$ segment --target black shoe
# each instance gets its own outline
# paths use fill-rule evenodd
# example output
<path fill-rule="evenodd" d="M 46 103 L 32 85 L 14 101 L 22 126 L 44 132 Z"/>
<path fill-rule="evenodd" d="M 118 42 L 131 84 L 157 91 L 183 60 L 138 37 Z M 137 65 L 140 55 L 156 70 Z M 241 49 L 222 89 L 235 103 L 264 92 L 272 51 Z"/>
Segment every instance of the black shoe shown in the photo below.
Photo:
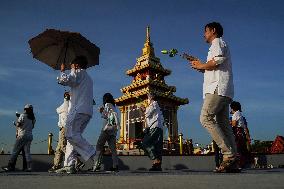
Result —
<path fill-rule="evenodd" d="M 150 171 L 162 171 L 162 168 L 154 167 L 153 167 L 148 170 Z"/>
<path fill-rule="evenodd" d="M 242 169 L 240 168 L 232 168 L 234 169 L 230 169 L 226 170 L 226 173 L 241 173 L 242 171 Z"/>
<path fill-rule="evenodd" d="M 113 167 L 108 170 L 111 172 L 119 172 L 118 167 L 117 165 L 115 168 Z"/>
<path fill-rule="evenodd" d="M 137 149 L 143 149 L 143 146 L 141 141 L 136 141 L 132 144 L 135 145 Z"/>
<path fill-rule="evenodd" d="M 160 163 L 158 164 L 154 164 L 153 163 L 152 168 L 149 169 L 149 171 L 162 171 L 161 164 Z"/>

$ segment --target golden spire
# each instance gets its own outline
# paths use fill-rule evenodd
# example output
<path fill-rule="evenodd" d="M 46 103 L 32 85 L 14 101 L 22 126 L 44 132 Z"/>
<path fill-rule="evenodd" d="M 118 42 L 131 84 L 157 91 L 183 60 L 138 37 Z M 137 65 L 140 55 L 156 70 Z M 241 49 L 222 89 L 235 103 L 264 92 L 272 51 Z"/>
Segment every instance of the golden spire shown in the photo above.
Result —
<path fill-rule="evenodd" d="M 147 26 L 146 33 L 146 39 L 145 43 L 151 43 L 150 40 L 150 28 L 151 27 Z"/>
<path fill-rule="evenodd" d="M 144 48 L 142 49 L 143 55 L 155 56 L 154 51 L 153 45 L 150 40 L 150 26 L 147 26 L 146 31 L 146 40 L 144 44 Z"/>

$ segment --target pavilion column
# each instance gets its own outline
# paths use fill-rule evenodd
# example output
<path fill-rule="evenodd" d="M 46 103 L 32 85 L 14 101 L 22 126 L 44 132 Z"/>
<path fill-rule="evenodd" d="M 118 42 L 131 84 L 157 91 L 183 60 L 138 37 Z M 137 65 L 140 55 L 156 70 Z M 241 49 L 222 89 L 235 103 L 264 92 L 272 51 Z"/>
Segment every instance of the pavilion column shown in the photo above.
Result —
<path fill-rule="evenodd" d="M 131 106 L 129 105 L 130 106 L 126 106 L 126 117 L 125 115 L 126 120 L 125 129 L 125 133 L 126 145 L 128 146 L 125 148 L 129 150 L 130 144 L 130 134 L 129 130 L 130 122 L 130 116 Z"/>
<path fill-rule="evenodd" d="M 120 137 L 119 141 L 121 142 L 125 141 L 125 131 L 126 119 L 125 106 L 120 106 L 122 107 L 119 107 L 121 113 L 120 126 Z"/>
<path fill-rule="evenodd" d="M 172 115 L 172 124 L 173 122 L 172 126 L 172 130 L 173 134 L 172 132 L 173 139 L 175 142 L 178 138 L 178 125 L 177 112 L 178 108 L 177 106 L 173 108 Z"/>
<path fill-rule="evenodd" d="M 172 108 L 169 108 L 168 111 L 168 136 L 169 134 L 168 138 L 170 142 L 173 142 L 173 120 L 172 117 L 173 119 L 172 111 L 173 113 Z"/>

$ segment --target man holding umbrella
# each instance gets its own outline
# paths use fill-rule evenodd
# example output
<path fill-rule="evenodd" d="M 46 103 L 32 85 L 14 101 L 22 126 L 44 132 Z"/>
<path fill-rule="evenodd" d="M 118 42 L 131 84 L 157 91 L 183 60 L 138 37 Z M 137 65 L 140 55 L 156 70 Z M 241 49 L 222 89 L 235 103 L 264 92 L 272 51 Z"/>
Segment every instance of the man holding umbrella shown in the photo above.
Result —
<path fill-rule="evenodd" d="M 62 85 L 71 87 L 71 96 L 70 105 L 65 128 L 65 134 L 67 142 L 64 165 L 62 169 L 57 170 L 57 172 L 73 173 L 76 172 L 74 168 L 78 153 L 86 161 L 94 156 L 96 150 L 81 136 L 93 114 L 93 82 L 90 76 L 87 74 L 86 69 L 99 64 L 99 60 L 100 48 L 91 42 L 79 33 L 75 32 L 55 30 L 56 29 L 48 29 L 29 40 L 29 43 L 33 57 L 38 60 L 46 64 L 56 70 L 60 69 L 62 73 L 58 79 L 58 83 Z M 63 73 L 70 68 L 71 65 L 71 70 L 70 74 Z M 71 64 L 66 64 L 67 62 L 71 62 Z"/>
<path fill-rule="evenodd" d="M 77 154 L 80 154 L 82 158 L 86 161 L 91 158 L 93 158 L 96 152 L 94 148 L 87 140 L 82 137 L 82 133 L 83 133 L 92 116 L 93 112 L 93 82 L 91 78 L 86 71 L 88 61 L 85 56 L 77 56 L 71 63 L 71 72 L 68 74 L 65 73 L 65 64 L 61 64 L 61 74 L 58 79 L 58 83 L 62 85 L 71 87 L 71 96 L 70 105 L 71 107 L 67 117 L 66 127 L 65 134 L 67 141 L 66 151 L 65 156 L 64 167 L 56 171 L 58 173 L 76 173 L 75 165 L 77 157 Z"/>

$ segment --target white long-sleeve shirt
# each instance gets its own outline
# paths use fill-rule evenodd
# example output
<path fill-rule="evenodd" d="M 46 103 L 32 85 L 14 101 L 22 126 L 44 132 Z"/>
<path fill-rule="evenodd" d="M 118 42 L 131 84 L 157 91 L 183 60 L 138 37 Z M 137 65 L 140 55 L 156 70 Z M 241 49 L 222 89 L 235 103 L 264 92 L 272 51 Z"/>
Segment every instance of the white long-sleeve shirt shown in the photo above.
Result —
<path fill-rule="evenodd" d="M 233 99 L 234 95 L 233 75 L 232 70 L 232 66 L 229 48 L 222 38 L 215 38 L 212 42 L 211 46 L 210 46 L 207 58 L 207 62 L 213 59 L 214 59 L 218 66 L 215 70 L 205 70 L 204 76 L 203 91 L 203 99 L 207 93 L 212 94 L 214 94 L 215 91 L 218 86 L 218 92 L 217 90 L 218 95 L 223 96 L 229 97 L 229 98 Z"/>
<path fill-rule="evenodd" d="M 85 114 L 92 116 L 93 114 L 93 82 L 91 78 L 88 74 L 85 69 L 75 69 L 77 70 L 72 69 L 69 75 L 65 73 L 63 71 L 58 79 L 58 83 L 67 86 L 71 87 L 71 92 L 70 90 L 71 96 L 70 105 L 71 107 L 70 112 L 73 112 Z"/>
<path fill-rule="evenodd" d="M 164 119 L 163 118 L 162 111 L 160 109 L 159 104 L 155 101 L 154 101 L 146 108 L 145 115 L 145 116 L 147 127 L 152 128 L 150 129 L 157 127 L 163 129 L 163 123 Z"/>
<path fill-rule="evenodd" d="M 32 131 L 34 127 L 34 125 L 36 121 L 37 120 L 31 120 L 29 119 L 27 114 L 26 113 L 22 113 L 18 119 L 16 123 L 17 129 L 17 137 L 22 137 L 24 136 L 33 137 Z"/>
<path fill-rule="evenodd" d="M 58 122 L 58 127 L 63 128 L 66 126 L 67 117 L 68 113 L 69 105 L 69 100 L 64 99 L 64 101 L 61 106 L 59 106 L 56 110 L 57 113 L 59 117 Z"/>

